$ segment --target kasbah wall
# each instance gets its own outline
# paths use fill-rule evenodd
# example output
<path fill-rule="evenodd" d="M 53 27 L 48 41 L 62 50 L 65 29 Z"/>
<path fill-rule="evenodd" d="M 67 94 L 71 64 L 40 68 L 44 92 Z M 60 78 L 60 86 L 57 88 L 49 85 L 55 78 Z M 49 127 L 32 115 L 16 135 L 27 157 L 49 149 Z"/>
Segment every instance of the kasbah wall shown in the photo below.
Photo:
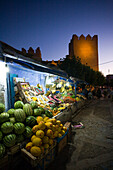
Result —
<path fill-rule="evenodd" d="M 93 70 L 98 71 L 98 37 L 99 36 L 95 35 L 92 37 L 88 34 L 86 37 L 82 34 L 79 38 L 75 33 L 72 38 L 69 44 L 69 56 L 72 57 L 70 56 L 75 56 L 81 58 L 81 63 L 85 65 L 90 66 Z"/>

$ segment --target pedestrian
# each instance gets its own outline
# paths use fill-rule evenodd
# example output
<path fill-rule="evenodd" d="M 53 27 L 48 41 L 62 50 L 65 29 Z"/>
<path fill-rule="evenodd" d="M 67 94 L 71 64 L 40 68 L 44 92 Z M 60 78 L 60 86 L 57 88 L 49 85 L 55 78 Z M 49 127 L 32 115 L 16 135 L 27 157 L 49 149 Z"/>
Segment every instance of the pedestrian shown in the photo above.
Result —
<path fill-rule="evenodd" d="M 113 100 L 113 88 L 111 88 L 111 94 L 110 92 L 111 100 L 112 102 Z"/>
<path fill-rule="evenodd" d="M 96 94 L 96 95 L 99 100 L 101 96 L 101 92 L 100 88 L 98 88 Z"/>

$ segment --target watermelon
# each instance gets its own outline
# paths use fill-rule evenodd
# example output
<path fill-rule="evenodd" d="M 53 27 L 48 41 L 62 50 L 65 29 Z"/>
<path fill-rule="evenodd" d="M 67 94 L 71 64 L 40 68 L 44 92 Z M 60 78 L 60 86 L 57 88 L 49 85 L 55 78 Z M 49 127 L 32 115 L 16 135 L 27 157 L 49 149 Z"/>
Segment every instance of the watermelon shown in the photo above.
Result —
<path fill-rule="evenodd" d="M 50 118 L 54 117 L 53 116 L 52 112 L 48 111 L 50 110 L 45 110 L 45 115 Z"/>
<path fill-rule="evenodd" d="M 0 114 L 0 123 L 5 123 L 3 122 L 9 121 L 9 114 L 5 112 L 4 112 Z"/>
<path fill-rule="evenodd" d="M 11 147 L 15 145 L 16 141 L 16 135 L 14 134 L 10 134 L 6 136 L 3 138 L 3 144 L 7 147 Z"/>
<path fill-rule="evenodd" d="M 0 113 L 4 112 L 5 110 L 5 105 L 2 103 L 0 103 Z"/>
<path fill-rule="evenodd" d="M 22 108 L 23 108 L 24 104 L 22 101 L 18 101 L 14 103 L 14 107 L 15 109 Z"/>
<path fill-rule="evenodd" d="M 36 123 L 36 118 L 33 116 L 28 116 L 26 119 L 26 125 L 31 126 L 29 127 L 33 127 Z"/>
<path fill-rule="evenodd" d="M 44 114 L 40 115 L 44 118 L 47 117 L 46 114 Z"/>
<path fill-rule="evenodd" d="M 24 135 L 22 134 L 20 134 L 16 136 L 16 142 L 19 143 L 24 141 Z"/>
<path fill-rule="evenodd" d="M 0 143 L 0 158 L 2 158 L 4 156 L 5 152 L 5 146 L 4 145 Z"/>
<path fill-rule="evenodd" d="M 14 111 L 14 115 L 17 122 L 24 122 L 25 118 L 26 118 L 26 114 L 25 113 L 22 109 L 17 109 Z"/>
<path fill-rule="evenodd" d="M 28 126 L 27 127 L 26 125 L 24 134 L 26 138 L 29 138 L 33 135 L 32 128 Z"/>
<path fill-rule="evenodd" d="M 1 127 L 1 131 L 5 134 L 11 133 L 13 130 L 13 123 L 9 122 L 6 122 L 2 124 Z"/>
<path fill-rule="evenodd" d="M 0 142 L 2 139 L 3 135 L 1 131 L 0 132 Z"/>
<path fill-rule="evenodd" d="M 32 108 L 30 104 L 26 103 L 23 107 L 23 109 L 25 113 L 27 116 L 31 116 L 33 113 L 33 112 Z"/>
<path fill-rule="evenodd" d="M 40 107 L 37 108 L 40 110 L 41 114 L 44 114 L 45 112 L 44 108 Z"/>
<path fill-rule="evenodd" d="M 38 107 L 38 103 L 36 101 L 32 101 L 30 104 L 33 110 L 34 109 Z"/>
<path fill-rule="evenodd" d="M 21 134 L 25 131 L 25 127 L 23 123 L 15 123 L 14 126 L 14 132 L 17 134 Z"/>
<path fill-rule="evenodd" d="M 14 117 L 14 113 L 15 109 L 10 109 L 6 112 L 9 114 L 9 117 Z"/>
<path fill-rule="evenodd" d="M 10 122 L 12 122 L 14 124 L 16 122 L 15 117 L 11 117 L 9 118 Z"/>
<path fill-rule="evenodd" d="M 41 116 L 41 110 L 39 108 L 35 108 L 37 109 L 34 109 L 34 116 Z"/>

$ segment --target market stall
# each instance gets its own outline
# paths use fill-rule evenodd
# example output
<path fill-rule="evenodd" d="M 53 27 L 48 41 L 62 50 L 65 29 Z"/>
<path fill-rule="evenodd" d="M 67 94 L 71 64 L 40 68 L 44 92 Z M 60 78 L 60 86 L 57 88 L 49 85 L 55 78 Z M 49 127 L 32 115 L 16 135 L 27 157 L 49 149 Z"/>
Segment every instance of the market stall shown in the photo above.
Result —
<path fill-rule="evenodd" d="M 0 68 L 3 74 L 0 80 L 0 92 L 1 96 L 0 107 L 0 124 L 1 128 L 0 135 L 0 153 L 1 161 L 0 165 L 4 162 L 4 158 L 9 163 L 9 153 L 12 158 L 14 158 L 15 153 L 19 152 L 21 147 L 22 149 L 23 157 L 28 159 L 34 167 L 40 165 L 42 162 L 44 167 L 46 167 L 48 156 L 52 154 L 52 158 L 54 158 L 53 153 L 59 153 L 63 147 L 67 144 L 69 134 L 71 130 L 70 127 L 70 123 L 66 124 L 69 120 L 71 123 L 73 108 L 79 109 L 79 101 L 80 97 L 76 93 L 76 83 L 72 79 L 68 78 L 68 75 L 63 71 L 59 69 L 45 65 L 39 62 L 35 61 L 30 58 L 27 58 L 18 51 L 13 48 L 8 46 L 7 44 L 1 43 L 0 50 L 1 50 L 0 57 Z M 33 136 L 38 137 L 38 133 L 42 132 L 43 136 L 34 143 L 32 138 Z M 39 148 L 31 151 L 32 146 L 40 147 Z M 45 141 L 41 139 L 46 137 Z M 50 159 L 49 164 L 52 160 L 54 159 Z M 40 163 L 39 159 L 42 161 Z M 14 159 L 10 159 L 11 161 Z"/>

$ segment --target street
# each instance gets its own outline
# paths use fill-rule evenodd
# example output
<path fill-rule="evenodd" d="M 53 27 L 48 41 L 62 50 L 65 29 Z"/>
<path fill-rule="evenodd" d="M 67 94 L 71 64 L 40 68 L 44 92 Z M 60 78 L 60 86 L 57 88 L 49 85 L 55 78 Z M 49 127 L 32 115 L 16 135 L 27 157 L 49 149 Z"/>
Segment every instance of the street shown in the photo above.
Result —
<path fill-rule="evenodd" d="M 99 170 L 104 169 L 108 170 L 113 169 L 113 103 L 109 100 L 111 99 L 105 99 L 101 100 L 95 100 L 93 101 L 80 111 L 72 120 L 72 124 L 75 125 L 80 122 L 82 122 L 85 128 L 77 129 L 72 128 L 72 138 L 70 142 L 68 144 L 57 157 L 53 163 L 49 166 L 49 170 L 58 170 L 56 169 L 63 170 L 77 170 L 81 169 L 86 170 Z"/>

